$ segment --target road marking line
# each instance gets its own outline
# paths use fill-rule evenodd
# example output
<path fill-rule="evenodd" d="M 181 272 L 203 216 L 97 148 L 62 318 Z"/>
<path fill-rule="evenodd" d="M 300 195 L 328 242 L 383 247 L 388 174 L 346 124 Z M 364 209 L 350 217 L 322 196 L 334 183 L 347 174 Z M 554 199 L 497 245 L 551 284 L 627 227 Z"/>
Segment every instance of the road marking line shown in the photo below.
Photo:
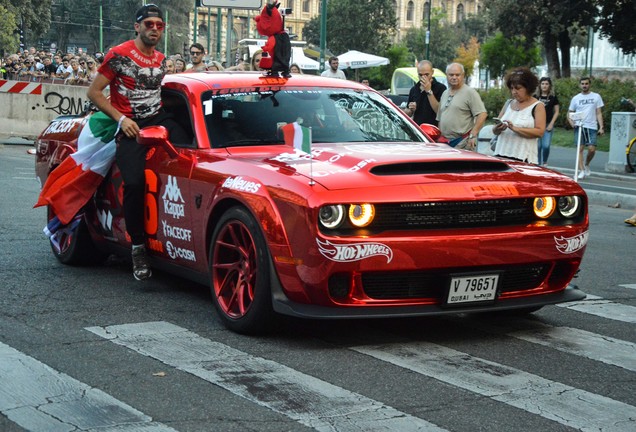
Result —
<path fill-rule="evenodd" d="M 540 328 L 515 331 L 506 334 L 532 343 L 543 345 L 559 351 L 580 356 L 636 372 L 636 344 L 626 341 L 596 334 L 584 330 L 566 327 L 554 327 L 536 323 L 532 323 Z"/>
<path fill-rule="evenodd" d="M 633 431 L 636 426 L 636 407 L 602 396 L 556 382 L 519 370 L 432 343 L 422 342 L 410 342 L 406 344 L 391 344 L 360 346 L 350 348 L 356 351 L 472 392 L 482 395 L 565 425 L 582 430 L 598 430 Z"/>
<path fill-rule="evenodd" d="M 555 306 L 566 308 L 609 319 L 619 321 L 630 323 L 636 323 L 636 307 L 614 302 L 610 300 L 606 300 L 600 297 L 592 295 L 587 295 L 586 299 L 581 301 L 556 304 Z"/>
<path fill-rule="evenodd" d="M 273 361 L 253 356 L 223 344 L 206 339 L 190 331 L 167 322 L 151 322 L 103 327 L 91 327 L 86 329 L 106 339 L 208 381 L 237 395 L 320 431 L 422 431 L 444 431 L 432 423 L 401 412 L 382 403 L 305 374 Z"/>
<path fill-rule="evenodd" d="M 7 345 L 0 342 L 0 406 L 0 410 L 9 420 L 30 431 L 69 431 L 73 430 L 94 431 L 115 430 L 119 432 L 177 432 L 168 426 L 155 422 L 148 416 L 102 391 L 91 387 L 67 375 L 63 374 Z"/>

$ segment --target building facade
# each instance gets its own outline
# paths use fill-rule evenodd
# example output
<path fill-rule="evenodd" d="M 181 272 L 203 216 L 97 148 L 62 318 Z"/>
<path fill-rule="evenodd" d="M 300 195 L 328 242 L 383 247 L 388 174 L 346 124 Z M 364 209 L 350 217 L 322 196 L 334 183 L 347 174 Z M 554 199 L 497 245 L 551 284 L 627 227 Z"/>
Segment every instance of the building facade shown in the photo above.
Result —
<path fill-rule="evenodd" d="M 467 15 L 480 13 L 483 1 L 479 0 L 393 0 L 397 19 L 397 30 L 394 42 L 398 43 L 409 28 L 419 28 L 426 25 L 429 14 L 429 10 L 439 8 L 447 14 L 447 19 L 452 23 L 465 19 Z M 220 58 L 225 58 L 227 27 L 227 10 L 221 10 L 221 43 L 217 44 L 218 33 L 217 28 L 219 22 L 216 8 L 197 8 L 197 33 L 192 32 L 192 39 L 209 48 L 208 52 L 213 56 Z M 281 0 L 281 7 L 291 8 L 293 13 L 285 18 L 285 26 L 291 35 L 296 35 L 298 40 L 303 40 L 303 28 L 312 18 L 320 15 L 321 4 L 322 0 Z M 239 40 L 249 38 L 259 38 L 253 18 L 260 11 L 236 9 L 232 11 L 233 17 L 232 21 L 231 46 L 235 51 Z M 193 25 L 195 20 L 193 11 L 190 21 Z M 222 46 L 221 52 L 217 53 L 217 46 Z"/>

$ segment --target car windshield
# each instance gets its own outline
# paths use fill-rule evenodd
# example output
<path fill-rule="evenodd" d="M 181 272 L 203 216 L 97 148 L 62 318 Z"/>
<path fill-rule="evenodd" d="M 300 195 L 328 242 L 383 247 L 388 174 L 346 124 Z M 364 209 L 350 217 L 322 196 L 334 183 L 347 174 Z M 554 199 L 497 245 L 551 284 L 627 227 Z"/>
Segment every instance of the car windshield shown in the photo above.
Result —
<path fill-rule="evenodd" d="M 373 92 L 349 89 L 288 87 L 280 90 L 262 90 L 246 91 L 238 88 L 236 92 L 229 90 L 225 95 L 220 91 L 209 91 L 202 94 L 202 104 L 207 130 L 211 145 L 213 148 L 284 143 L 281 127 L 289 123 L 297 123 L 312 130 L 312 143 L 392 142 L 427 142 L 426 137 L 420 130 L 409 122 L 387 101 L 381 96 Z"/>

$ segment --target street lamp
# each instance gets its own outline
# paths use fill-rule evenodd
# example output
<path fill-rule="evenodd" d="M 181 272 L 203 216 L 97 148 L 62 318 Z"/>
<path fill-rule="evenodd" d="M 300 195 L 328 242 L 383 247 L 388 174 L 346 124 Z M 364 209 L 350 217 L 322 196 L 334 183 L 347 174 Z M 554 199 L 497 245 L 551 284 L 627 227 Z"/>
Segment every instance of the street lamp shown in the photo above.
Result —
<path fill-rule="evenodd" d="M 326 43 L 327 21 L 327 0 L 321 0 L 321 10 L 320 25 L 321 23 L 320 32 L 320 47 L 319 68 L 319 72 L 322 73 L 325 69 L 325 59 Z"/>
<path fill-rule="evenodd" d="M 426 46 L 426 60 L 430 60 L 429 52 L 430 42 L 430 37 L 431 15 L 431 1 L 428 2 L 427 19 L 427 28 L 425 40 Z"/>

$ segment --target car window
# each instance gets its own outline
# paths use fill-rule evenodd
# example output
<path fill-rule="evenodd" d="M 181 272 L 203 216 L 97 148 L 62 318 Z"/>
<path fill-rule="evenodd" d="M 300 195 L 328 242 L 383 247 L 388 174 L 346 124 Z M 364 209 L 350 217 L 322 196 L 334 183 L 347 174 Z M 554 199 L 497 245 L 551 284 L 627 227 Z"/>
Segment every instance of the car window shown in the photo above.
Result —
<path fill-rule="evenodd" d="M 306 88 L 286 88 L 281 90 L 245 91 L 230 92 L 223 94 L 208 92 L 202 94 L 202 105 L 208 134 L 212 148 L 284 143 L 280 126 L 295 122 L 312 129 L 312 141 L 316 143 L 389 142 L 421 142 L 427 140 L 421 131 L 409 122 L 383 97 L 373 92 L 344 89 Z"/>

